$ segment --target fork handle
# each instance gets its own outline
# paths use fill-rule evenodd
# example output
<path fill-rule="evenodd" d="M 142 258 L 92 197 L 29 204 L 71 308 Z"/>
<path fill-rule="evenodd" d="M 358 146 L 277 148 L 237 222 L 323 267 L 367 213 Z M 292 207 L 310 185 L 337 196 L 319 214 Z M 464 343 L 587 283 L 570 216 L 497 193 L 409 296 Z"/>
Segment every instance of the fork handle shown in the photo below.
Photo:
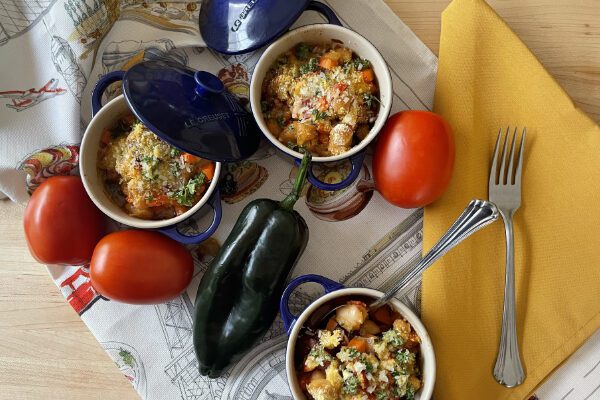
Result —
<path fill-rule="evenodd" d="M 506 260 L 505 283 L 503 313 L 500 342 L 498 353 L 493 372 L 495 378 L 498 383 L 507 387 L 514 387 L 519 385 L 525 380 L 525 374 L 520 357 L 517 334 L 516 323 L 515 278 L 514 261 L 514 235 L 512 217 L 512 213 L 507 213 L 500 209 L 500 213 L 504 221 L 506 240 Z"/>
<path fill-rule="evenodd" d="M 493 203 L 483 200 L 472 200 L 467 207 L 449 229 L 412 270 L 406 274 L 391 288 L 380 298 L 369 305 L 369 310 L 374 310 L 382 306 L 399 293 L 406 293 L 413 288 L 417 282 L 416 278 L 421 274 L 431 265 L 450 250 L 472 234 L 487 225 L 495 221 L 498 217 L 498 209 Z"/>

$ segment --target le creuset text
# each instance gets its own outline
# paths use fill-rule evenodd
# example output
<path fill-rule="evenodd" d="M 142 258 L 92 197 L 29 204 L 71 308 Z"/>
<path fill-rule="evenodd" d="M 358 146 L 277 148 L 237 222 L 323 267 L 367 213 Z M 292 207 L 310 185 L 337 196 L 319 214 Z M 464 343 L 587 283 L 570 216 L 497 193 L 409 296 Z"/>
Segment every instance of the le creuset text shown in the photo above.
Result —
<path fill-rule="evenodd" d="M 259 0 L 250 0 L 246 5 L 240 14 L 238 18 L 238 19 L 235 20 L 231 29 L 233 32 L 237 32 L 242 24 L 242 20 L 246 19 L 247 16 L 252 9 L 258 1 Z"/>
<path fill-rule="evenodd" d="M 200 126 L 205 123 L 211 121 L 215 121 L 228 119 L 231 116 L 227 113 L 216 113 L 218 114 L 213 114 L 195 117 L 188 120 L 184 124 L 186 128 L 190 128 L 196 126 Z"/>

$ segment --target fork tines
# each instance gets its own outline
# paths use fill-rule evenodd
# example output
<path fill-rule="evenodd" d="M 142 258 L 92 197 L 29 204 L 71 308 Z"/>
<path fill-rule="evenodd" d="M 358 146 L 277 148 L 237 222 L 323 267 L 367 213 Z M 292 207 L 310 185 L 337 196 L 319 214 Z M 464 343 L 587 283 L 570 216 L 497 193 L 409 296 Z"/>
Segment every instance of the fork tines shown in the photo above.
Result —
<path fill-rule="evenodd" d="M 490 186 L 503 185 L 520 185 L 523 160 L 523 153 L 526 134 L 526 128 L 524 127 L 521 134 L 519 149 L 518 160 L 516 170 L 514 164 L 515 159 L 514 154 L 518 128 L 515 127 L 512 136 L 510 127 L 507 127 L 505 136 L 501 127 L 496 142 L 491 170 L 496 174 L 490 174 Z M 499 170 L 497 165 L 499 157 L 498 156 L 500 144 L 503 135 L 504 141 L 502 148 L 501 164 Z M 510 144 L 510 148 L 508 168 L 506 168 L 507 152 L 508 143 L 511 136 Z"/>

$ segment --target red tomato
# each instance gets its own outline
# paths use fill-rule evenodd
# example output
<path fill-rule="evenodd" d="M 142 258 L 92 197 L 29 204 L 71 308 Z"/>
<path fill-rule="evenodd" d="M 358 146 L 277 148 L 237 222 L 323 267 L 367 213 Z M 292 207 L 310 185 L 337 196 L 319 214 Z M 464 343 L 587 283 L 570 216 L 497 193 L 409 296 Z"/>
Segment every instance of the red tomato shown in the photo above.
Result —
<path fill-rule="evenodd" d="M 436 114 L 426 111 L 404 111 L 391 116 L 379 134 L 373 158 L 373 170 L 375 185 L 377 189 L 386 200 L 399 207 L 408 208 L 422 207 L 433 202 L 440 197 L 446 188 L 451 178 L 454 164 L 455 150 L 452 132 L 446 121 Z"/>
<path fill-rule="evenodd" d="M 193 271 L 193 260 L 190 252 L 181 244 L 157 232 L 137 230 L 127 230 L 112 233 L 104 237 L 95 248 L 90 265 L 90 276 L 93 287 L 101 294 L 110 299 L 131 304 L 150 304 L 161 303 L 174 298 L 184 291 L 192 279 Z"/>
<path fill-rule="evenodd" d="M 75 176 L 55 176 L 47 179 L 35 190 L 25 210 L 24 219 L 25 236 L 31 253 L 40 263 L 55 264 L 82 265 L 90 261 L 95 246 L 106 232 L 106 220 L 103 214 L 96 207 L 88 196 L 80 178 Z"/>

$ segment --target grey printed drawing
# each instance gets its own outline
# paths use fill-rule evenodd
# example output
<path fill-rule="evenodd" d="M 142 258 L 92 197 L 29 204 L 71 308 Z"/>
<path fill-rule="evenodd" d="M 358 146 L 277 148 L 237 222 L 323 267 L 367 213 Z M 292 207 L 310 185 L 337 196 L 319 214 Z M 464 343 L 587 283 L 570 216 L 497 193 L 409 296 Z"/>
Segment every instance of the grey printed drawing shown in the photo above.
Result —
<path fill-rule="evenodd" d="M 110 42 L 105 48 L 102 57 L 102 65 L 104 73 L 116 70 L 126 70 L 138 62 L 149 60 L 164 60 L 176 62 L 184 65 L 188 65 L 188 57 L 183 49 L 176 49 L 172 40 L 168 39 L 161 39 L 157 40 L 147 41 L 124 40 L 126 41 Z"/>
<path fill-rule="evenodd" d="M 168 39 L 159 39 L 150 41 L 134 40 L 114 41 L 107 44 L 103 51 L 101 59 L 103 74 L 117 70 L 127 70 L 139 62 L 151 60 L 161 60 L 174 62 L 184 65 L 188 65 L 188 57 L 184 50 L 176 48 L 172 40 Z M 109 87 L 105 93 L 106 98 L 111 98 L 120 93 L 120 87 Z"/>
<path fill-rule="evenodd" d="M 35 26 L 52 7 L 57 0 L 3 0 L 0 3 L 0 46 L 6 44 L 9 40 L 17 37 L 23 34 Z"/>
<path fill-rule="evenodd" d="M 385 291 L 395 283 L 409 270 L 417 264 L 421 257 L 423 210 L 419 209 L 409 216 L 382 238 L 366 252 L 361 262 L 349 273 L 340 282 L 347 286 L 364 287 L 369 287 Z M 419 314 L 420 308 L 420 303 L 419 299 L 420 289 L 415 289 L 399 299 Z"/>
<path fill-rule="evenodd" d="M 199 374 L 198 363 L 194 351 L 193 346 L 190 345 L 177 357 L 172 360 L 165 368 L 165 372 L 173 384 L 179 389 L 182 399 L 186 400 L 221 399 L 223 390 L 227 379 L 227 375 L 217 379 L 210 379 Z"/>
<path fill-rule="evenodd" d="M 245 356 L 232 370 L 221 399 L 257 400 L 278 399 L 292 400 L 287 382 L 285 364 L 285 353 L 287 337 L 283 335 L 258 346 Z"/>
<path fill-rule="evenodd" d="M 155 309 L 159 317 L 163 333 L 165 337 L 169 351 L 172 357 L 177 356 L 182 350 L 186 349 L 191 342 L 192 332 L 192 319 L 189 311 L 189 307 L 183 296 L 180 296 L 165 303 L 155 305 Z"/>
<path fill-rule="evenodd" d="M 71 47 L 66 40 L 58 36 L 53 36 L 51 44 L 51 57 L 57 71 L 62 75 L 66 82 L 70 91 L 77 100 L 79 102 L 81 102 L 81 97 L 86 84 L 87 80 L 78 64 L 74 53 Z"/>

